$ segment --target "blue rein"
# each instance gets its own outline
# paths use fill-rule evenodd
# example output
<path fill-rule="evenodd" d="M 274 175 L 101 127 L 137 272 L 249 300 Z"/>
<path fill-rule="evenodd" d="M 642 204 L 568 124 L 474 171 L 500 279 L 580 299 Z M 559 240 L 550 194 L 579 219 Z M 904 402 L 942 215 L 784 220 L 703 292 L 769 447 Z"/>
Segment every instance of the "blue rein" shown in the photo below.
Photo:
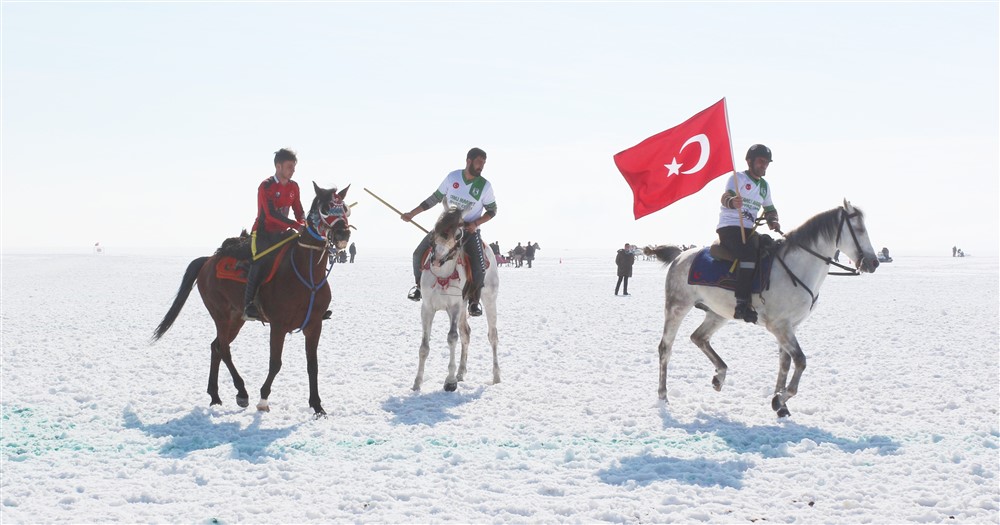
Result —
<path fill-rule="evenodd" d="M 306 280 L 298 269 L 295 260 L 294 250 L 291 256 L 292 268 L 300 282 L 310 291 L 310 297 L 305 318 L 301 326 L 293 332 L 300 331 L 307 325 L 311 317 L 312 310 L 314 303 L 316 292 L 326 284 L 333 267 L 333 259 L 329 261 L 326 273 L 318 283 L 314 281 L 314 269 L 316 265 L 310 256 L 311 263 L 309 266 L 309 281 Z M 324 238 L 318 235 L 310 225 L 305 230 L 315 239 L 326 242 Z M 329 252 L 324 245 L 323 252 Z M 328 254 L 320 255 L 320 260 Z M 295 245 L 295 250 L 299 247 Z"/>

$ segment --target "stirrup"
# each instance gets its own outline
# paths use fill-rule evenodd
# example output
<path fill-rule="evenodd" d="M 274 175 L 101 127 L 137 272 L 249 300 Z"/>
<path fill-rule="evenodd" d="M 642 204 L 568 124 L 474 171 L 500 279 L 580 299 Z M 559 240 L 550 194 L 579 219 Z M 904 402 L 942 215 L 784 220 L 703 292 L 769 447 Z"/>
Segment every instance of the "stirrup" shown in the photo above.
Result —
<path fill-rule="evenodd" d="M 259 321 L 260 315 L 256 307 L 253 303 L 249 303 L 245 308 L 242 315 L 244 321 Z"/>
<path fill-rule="evenodd" d="M 481 316 L 483 312 L 479 303 L 469 303 L 469 316 L 474 317 Z"/>
<path fill-rule="evenodd" d="M 410 291 L 407 296 L 408 299 L 415 302 L 420 302 L 422 298 L 421 292 L 419 286 L 414 286 Z"/>
<path fill-rule="evenodd" d="M 758 319 L 757 312 L 752 307 L 749 302 L 738 301 L 734 313 L 734 319 L 740 319 L 752 324 L 756 324 Z"/>

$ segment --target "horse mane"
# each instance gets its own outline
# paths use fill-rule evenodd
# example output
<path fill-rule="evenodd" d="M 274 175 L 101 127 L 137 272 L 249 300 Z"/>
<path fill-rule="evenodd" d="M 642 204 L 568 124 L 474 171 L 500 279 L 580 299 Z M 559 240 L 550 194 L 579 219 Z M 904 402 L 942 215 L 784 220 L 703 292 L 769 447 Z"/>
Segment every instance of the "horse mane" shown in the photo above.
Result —
<path fill-rule="evenodd" d="M 248 232 L 244 229 L 241 233 L 239 237 L 233 237 L 225 239 L 221 246 L 215 251 L 214 255 L 219 256 L 230 256 L 239 259 L 248 259 L 252 257 L 251 246 L 251 237 Z"/>
<path fill-rule="evenodd" d="M 462 221 L 462 216 L 463 210 L 455 207 L 451 207 L 440 216 L 435 225 L 434 232 L 439 235 L 451 235 L 451 232 L 458 228 Z"/>
<path fill-rule="evenodd" d="M 817 214 L 798 227 L 788 232 L 785 236 L 785 245 L 790 247 L 805 245 L 811 240 L 821 237 L 825 237 L 829 239 L 836 239 L 840 225 L 840 212 L 845 208 L 839 207 Z M 853 209 L 863 218 L 863 212 L 858 208 Z"/>

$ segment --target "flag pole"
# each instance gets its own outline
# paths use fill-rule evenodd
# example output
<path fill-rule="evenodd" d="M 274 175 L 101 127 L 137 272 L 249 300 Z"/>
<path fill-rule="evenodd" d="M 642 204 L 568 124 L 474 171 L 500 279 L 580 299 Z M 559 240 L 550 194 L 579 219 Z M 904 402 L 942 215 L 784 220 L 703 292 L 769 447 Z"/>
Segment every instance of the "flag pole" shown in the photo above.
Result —
<path fill-rule="evenodd" d="M 366 188 L 363 188 L 364 190 L 375 198 L 380 202 L 401 216 L 404 214 L 401 212 L 390 204 Z M 425 233 L 425 234 L 430 232 L 424 228 L 414 221 L 408 221 L 419 229 Z"/>
<path fill-rule="evenodd" d="M 734 168 L 732 175 L 735 190 L 739 197 L 739 189 L 735 166 L 736 166 L 735 159 L 735 154 L 732 146 L 731 133 L 728 117 L 728 108 L 725 96 L 723 99 L 724 107 L 724 114 L 726 119 L 727 133 L 730 143 L 730 148 L 732 160 L 732 164 Z M 742 211 L 738 211 L 742 244 L 746 244 L 746 237 L 743 220 Z"/>

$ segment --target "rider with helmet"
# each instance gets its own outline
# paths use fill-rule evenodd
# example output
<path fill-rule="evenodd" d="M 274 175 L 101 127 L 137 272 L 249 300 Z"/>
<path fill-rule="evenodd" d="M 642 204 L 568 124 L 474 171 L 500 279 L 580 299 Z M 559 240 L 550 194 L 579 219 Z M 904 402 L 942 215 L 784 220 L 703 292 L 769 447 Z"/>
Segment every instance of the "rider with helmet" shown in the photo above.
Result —
<path fill-rule="evenodd" d="M 735 294 L 737 302 L 733 318 L 752 323 L 757 323 L 757 314 L 752 305 L 751 291 L 757 256 L 755 243 L 751 243 L 751 235 L 758 212 L 763 208 L 765 220 L 772 231 L 780 231 L 777 212 L 773 204 L 769 185 L 764 179 L 768 166 L 772 161 L 772 154 L 769 148 L 761 144 L 756 144 L 750 147 L 746 155 L 748 169 L 728 178 L 725 191 L 722 195 L 719 222 L 717 231 L 721 245 L 730 251 L 739 262 Z"/>

